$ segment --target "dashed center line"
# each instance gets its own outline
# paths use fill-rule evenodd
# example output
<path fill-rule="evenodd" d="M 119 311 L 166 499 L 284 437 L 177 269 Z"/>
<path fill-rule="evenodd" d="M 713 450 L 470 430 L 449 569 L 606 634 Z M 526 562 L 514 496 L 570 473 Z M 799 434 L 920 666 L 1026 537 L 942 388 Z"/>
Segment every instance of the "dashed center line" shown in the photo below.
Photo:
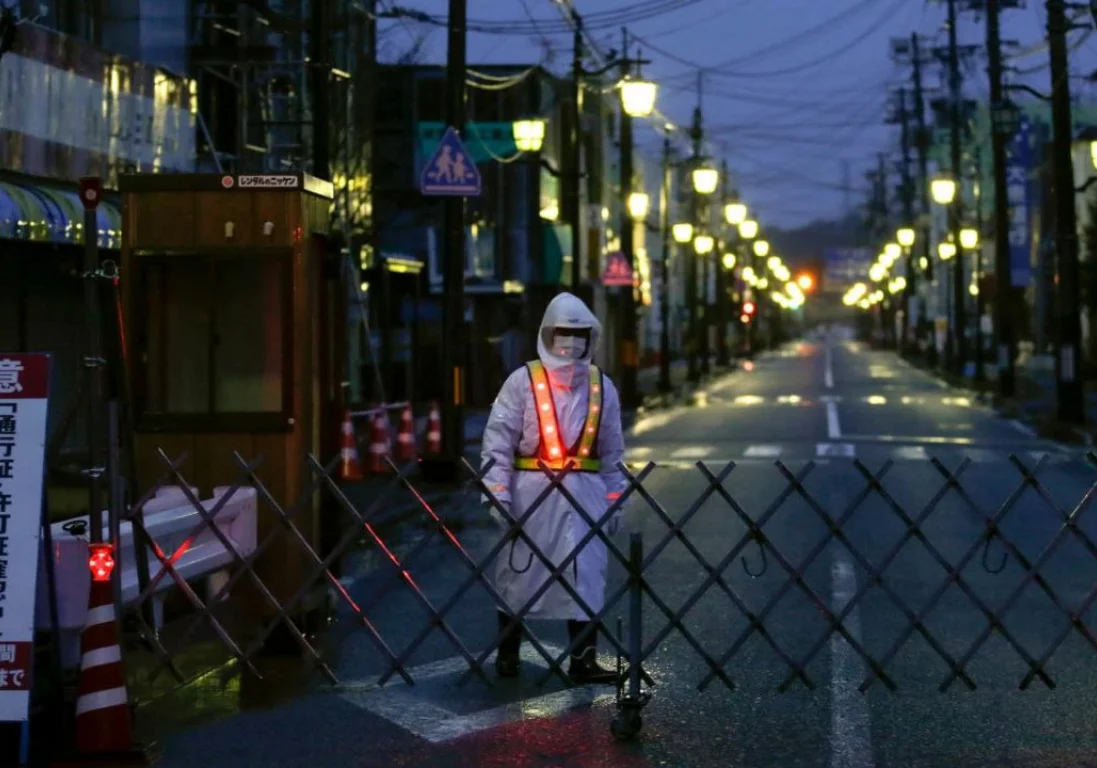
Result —
<path fill-rule="evenodd" d="M 744 453 L 744 456 L 751 457 L 777 457 L 781 455 L 782 451 L 782 447 L 777 445 L 750 445 Z"/>
<path fill-rule="evenodd" d="M 841 432 L 837 408 L 837 403 L 828 401 L 825 405 L 826 409 L 827 421 L 828 439 L 835 440 L 841 438 Z"/>
<path fill-rule="evenodd" d="M 830 768 L 874 768 L 870 715 L 866 698 L 858 689 L 863 672 L 863 663 L 858 653 L 840 632 L 834 632 L 830 637 L 831 659 L 831 708 L 832 714 L 830 748 Z M 835 551 L 832 569 L 832 611 L 839 616 L 857 593 L 857 579 L 852 565 L 842 553 Z M 861 644 L 861 629 L 858 606 L 853 606 L 841 622 L 853 642 Z"/>

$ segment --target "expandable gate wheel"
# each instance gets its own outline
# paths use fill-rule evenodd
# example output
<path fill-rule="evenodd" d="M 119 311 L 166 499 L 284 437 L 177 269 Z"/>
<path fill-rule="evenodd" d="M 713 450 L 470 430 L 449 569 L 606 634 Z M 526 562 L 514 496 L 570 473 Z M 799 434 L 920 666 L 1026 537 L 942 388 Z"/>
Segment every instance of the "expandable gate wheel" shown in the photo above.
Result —
<path fill-rule="evenodd" d="M 610 727 L 611 732 L 617 740 L 632 740 L 639 734 L 642 729 L 643 722 L 639 709 L 629 708 L 625 708 L 620 710 L 611 722 Z"/>

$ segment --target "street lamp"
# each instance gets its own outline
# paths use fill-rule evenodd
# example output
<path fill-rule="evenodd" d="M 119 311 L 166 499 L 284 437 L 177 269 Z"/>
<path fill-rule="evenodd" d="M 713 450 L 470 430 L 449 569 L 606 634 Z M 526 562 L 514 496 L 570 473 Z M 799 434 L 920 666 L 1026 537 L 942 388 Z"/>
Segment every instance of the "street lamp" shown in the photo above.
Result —
<path fill-rule="evenodd" d="M 948 205 L 952 203 L 955 198 L 957 189 L 956 183 L 953 179 L 945 177 L 941 177 L 934 179 L 931 183 L 931 194 L 935 202 L 941 205 Z"/>
<path fill-rule="evenodd" d="M 674 224 L 672 228 L 672 236 L 676 243 L 683 244 L 690 242 L 693 238 L 693 225 L 688 222 Z"/>
<path fill-rule="evenodd" d="M 916 238 L 916 234 L 914 229 L 910 227 L 902 227 L 897 230 L 896 237 L 899 245 L 904 248 L 909 248 L 914 245 Z"/>
<path fill-rule="evenodd" d="M 949 242 L 941 242 L 938 246 L 938 252 L 939 258 L 943 261 L 950 261 L 956 254 L 956 247 L 954 243 Z"/>
<path fill-rule="evenodd" d="M 960 230 L 960 246 L 966 250 L 973 250 L 979 246 L 979 233 L 977 229 L 969 227 L 965 227 Z"/>
<path fill-rule="evenodd" d="M 709 195 L 714 193 L 719 183 L 719 174 L 716 169 L 706 166 L 700 166 L 692 170 L 692 181 L 695 192 L 702 195 Z"/>
<path fill-rule="evenodd" d="M 694 238 L 694 247 L 697 254 L 703 256 L 712 252 L 715 244 L 714 238 L 708 235 L 700 234 Z"/>
<path fill-rule="evenodd" d="M 761 258 L 765 257 L 768 255 L 770 248 L 768 241 L 764 240 L 756 240 L 753 244 L 753 250 L 755 254 Z"/>
<path fill-rule="evenodd" d="M 649 211 L 650 201 L 649 195 L 643 192 L 632 192 L 627 199 L 627 206 L 629 214 L 634 220 L 640 221 L 645 219 Z"/>
<path fill-rule="evenodd" d="M 747 206 L 740 202 L 732 202 L 726 204 L 724 208 L 725 221 L 732 226 L 738 226 L 746 219 L 748 211 Z"/>
<path fill-rule="evenodd" d="M 649 116 L 653 113 L 658 88 L 656 83 L 644 80 L 625 79 L 620 84 L 620 91 L 622 107 L 628 116 L 644 118 Z"/>
<path fill-rule="evenodd" d="M 722 264 L 725 270 L 729 271 L 735 268 L 736 264 L 736 257 L 734 253 L 729 252 L 722 255 Z"/>
<path fill-rule="evenodd" d="M 889 260 L 892 264 L 899 259 L 902 254 L 901 248 L 899 244 L 892 242 L 888 242 L 884 248 L 884 252 Z"/>
<path fill-rule="evenodd" d="M 542 147 L 545 135 L 546 127 L 545 121 L 541 119 L 523 119 L 514 122 L 512 128 L 514 141 L 517 149 L 521 152 L 538 152 Z"/>
<path fill-rule="evenodd" d="M 738 224 L 738 230 L 740 237 L 750 240 L 757 236 L 759 227 L 758 222 L 752 219 L 745 219 Z"/>
<path fill-rule="evenodd" d="M 1090 146 L 1090 152 L 1091 162 L 1095 169 L 1097 169 L 1097 141 L 1091 141 Z"/>

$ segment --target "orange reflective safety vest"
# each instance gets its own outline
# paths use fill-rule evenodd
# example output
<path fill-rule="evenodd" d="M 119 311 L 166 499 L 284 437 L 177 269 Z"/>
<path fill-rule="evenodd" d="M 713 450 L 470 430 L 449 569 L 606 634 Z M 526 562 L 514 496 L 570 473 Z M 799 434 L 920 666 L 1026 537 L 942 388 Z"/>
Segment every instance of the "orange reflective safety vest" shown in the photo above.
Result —
<path fill-rule="evenodd" d="M 597 452 L 597 443 L 600 427 L 603 383 L 601 371 L 594 365 L 590 366 L 588 410 L 582 431 L 575 445 L 565 452 L 547 372 L 540 360 L 527 363 L 537 415 L 540 437 L 534 456 L 516 456 L 513 466 L 516 470 L 539 471 L 541 462 L 554 471 L 568 468 L 573 471 L 586 472 L 598 472 L 601 466 Z"/>

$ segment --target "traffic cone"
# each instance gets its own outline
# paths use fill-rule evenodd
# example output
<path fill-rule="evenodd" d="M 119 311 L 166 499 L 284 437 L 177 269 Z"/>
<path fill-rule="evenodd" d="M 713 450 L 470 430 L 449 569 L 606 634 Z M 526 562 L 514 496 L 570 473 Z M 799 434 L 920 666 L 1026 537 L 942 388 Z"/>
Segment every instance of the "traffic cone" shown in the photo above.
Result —
<path fill-rule="evenodd" d="M 396 461 L 402 463 L 414 461 L 416 452 L 414 421 L 411 406 L 407 405 L 403 410 L 396 442 Z"/>
<path fill-rule="evenodd" d="M 374 416 L 371 432 L 369 451 L 369 462 L 368 471 L 372 474 L 385 474 L 391 469 L 386 461 L 390 454 L 387 420 L 383 411 Z"/>
<path fill-rule="evenodd" d="M 342 481 L 359 481 L 364 479 L 359 460 L 354 427 L 349 408 L 345 413 L 345 417 L 342 425 L 341 470 L 340 476 Z"/>
<path fill-rule="evenodd" d="M 89 561 L 93 574 L 90 589 L 88 619 L 81 638 L 82 659 L 76 706 L 76 760 L 53 764 L 99 764 L 103 765 L 144 764 L 148 762 L 148 754 L 133 743 L 132 715 L 128 697 L 117 630 L 110 577 L 114 562 L 108 545 L 92 545 L 93 552 Z"/>
<path fill-rule="evenodd" d="M 429 455 L 436 455 L 440 454 L 442 449 L 441 430 L 441 421 L 440 410 L 437 402 L 432 403 L 428 418 L 425 453 Z"/>

